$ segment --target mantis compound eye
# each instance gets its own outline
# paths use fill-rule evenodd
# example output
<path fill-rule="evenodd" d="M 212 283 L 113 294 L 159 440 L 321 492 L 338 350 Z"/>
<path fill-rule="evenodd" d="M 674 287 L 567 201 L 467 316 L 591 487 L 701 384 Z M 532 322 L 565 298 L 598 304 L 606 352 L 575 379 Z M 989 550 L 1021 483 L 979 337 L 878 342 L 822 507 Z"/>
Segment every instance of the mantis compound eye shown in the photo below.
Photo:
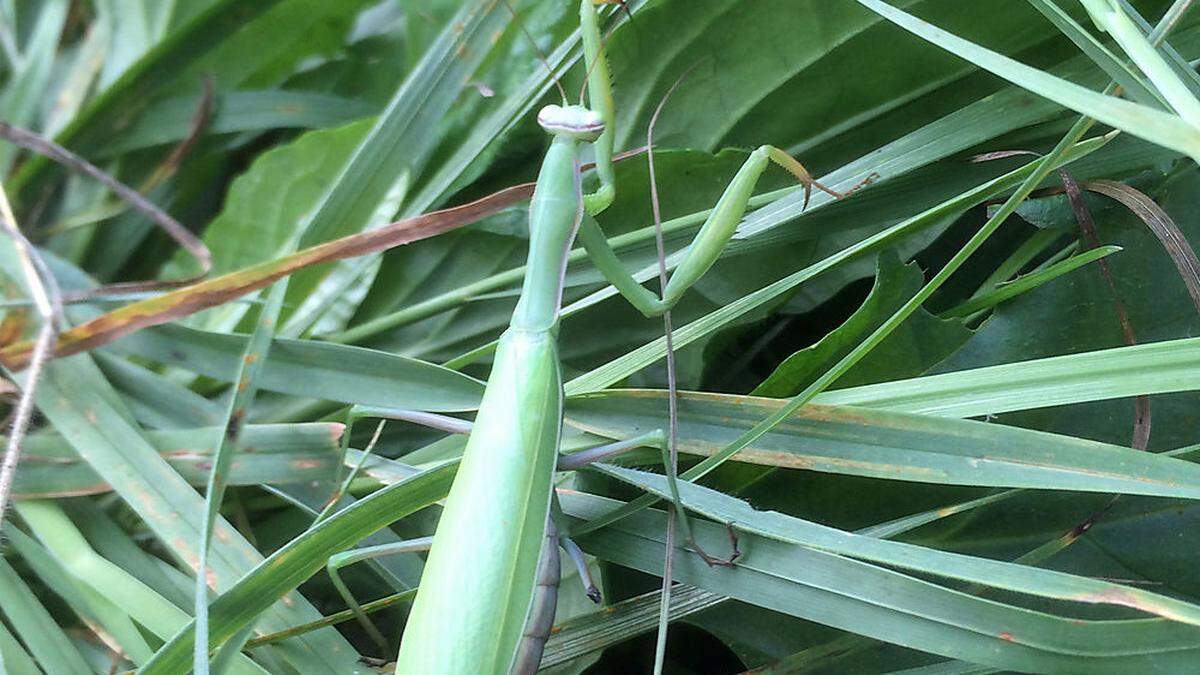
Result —
<path fill-rule="evenodd" d="M 605 124 L 599 113 L 578 105 L 563 106 L 552 104 L 544 107 L 538 114 L 538 123 L 547 131 L 553 134 L 565 135 L 581 141 L 593 141 L 601 135 L 605 128 Z"/>

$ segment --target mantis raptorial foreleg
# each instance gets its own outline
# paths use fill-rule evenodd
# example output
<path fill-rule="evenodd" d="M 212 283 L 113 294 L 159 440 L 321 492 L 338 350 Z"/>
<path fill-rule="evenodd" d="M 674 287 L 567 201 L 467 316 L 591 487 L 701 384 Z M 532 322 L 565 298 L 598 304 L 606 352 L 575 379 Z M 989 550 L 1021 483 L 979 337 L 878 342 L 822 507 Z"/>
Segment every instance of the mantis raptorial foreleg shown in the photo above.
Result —
<path fill-rule="evenodd" d="M 659 316 L 676 305 L 682 297 L 716 262 L 741 221 L 758 180 L 772 161 L 792 173 L 805 188 L 806 200 L 814 187 L 838 199 L 847 196 L 818 183 L 798 161 L 780 149 L 765 145 L 755 150 L 747 159 L 727 187 L 693 240 L 659 297 L 643 286 L 622 265 L 595 220 L 585 216 L 578 237 L 597 268 L 622 296 L 647 317 Z"/>

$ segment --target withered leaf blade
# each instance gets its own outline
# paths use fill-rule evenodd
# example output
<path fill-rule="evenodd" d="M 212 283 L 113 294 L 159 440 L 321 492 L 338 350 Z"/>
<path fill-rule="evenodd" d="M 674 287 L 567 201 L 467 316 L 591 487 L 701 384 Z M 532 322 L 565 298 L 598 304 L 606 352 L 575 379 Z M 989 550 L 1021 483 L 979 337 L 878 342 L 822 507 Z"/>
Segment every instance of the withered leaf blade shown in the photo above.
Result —
<path fill-rule="evenodd" d="M 64 332 L 60 335 L 55 354 L 66 356 L 98 347 L 140 329 L 177 320 L 203 310 L 226 303 L 306 267 L 376 252 L 441 234 L 497 213 L 529 198 L 533 191 L 533 183 L 526 183 L 501 190 L 470 203 L 408 218 L 375 230 L 352 235 L 317 245 L 278 259 L 262 263 L 122 307 Z M 0 361 L 8 368 L 15 371 L 27 366 L 32 348 L 31 341 L 23 341 L 0 348 Z"/>

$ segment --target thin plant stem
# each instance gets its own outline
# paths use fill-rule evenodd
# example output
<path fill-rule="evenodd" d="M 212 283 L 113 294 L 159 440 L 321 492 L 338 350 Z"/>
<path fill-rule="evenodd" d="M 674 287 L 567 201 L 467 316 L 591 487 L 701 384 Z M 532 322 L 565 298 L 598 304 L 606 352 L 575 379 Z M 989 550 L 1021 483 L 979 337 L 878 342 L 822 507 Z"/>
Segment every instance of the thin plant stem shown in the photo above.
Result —
<path fill-rule="evenodd" d="M 13 420 L 2 464 L 0 464 L 0 525 L 2 527 L 20 456 L 21 444 L 32 416 L 37 386 L 46 363 L 52 356 L 62 315 L 61 294 L 54 279 L 32 245 L 21 232 L 4 189 L 0 185 L 0 226 L 13 240 L 29 293 L 33 301 L 35 310 L 41 321 L 22 391 Z"/>

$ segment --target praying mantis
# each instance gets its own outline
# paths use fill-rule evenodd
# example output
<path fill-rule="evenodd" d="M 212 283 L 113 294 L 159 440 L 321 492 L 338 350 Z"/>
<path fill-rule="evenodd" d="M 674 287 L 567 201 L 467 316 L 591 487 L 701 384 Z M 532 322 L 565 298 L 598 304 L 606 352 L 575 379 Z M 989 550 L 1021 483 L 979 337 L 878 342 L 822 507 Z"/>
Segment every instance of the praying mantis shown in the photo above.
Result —
<path fill-rule="evenodd" d="M 817 187 L 840 199 L 843 195 L 816 183 L 800 163 L 778 148 L 766 144 L 754 150 L 730 182 L 659 295 L 647 290 L 622 266 L 595 219 L 617 195 L 613 168 L 614 106 L 596 4 L 614 0 L 581 0 L 579 7 L 589 103 L 548 105 L 538 113 L 538 124 L 553 138 L 541 167 L 529 210 L 529 249 L 525 277 L 509 326 L 499 339 L 490 376 L 454 482 L 437 526 L 421 582 L 398 652 L 396 673 L 522 673 L 536 671 L 553 616 L 553 593 L 558 581 L 557 535 L 552 488 L 555 471 L 581 466 L 580 454 L 560 459 L 559 449 L 563 412 L 563 390 L 556 341 L 567 256 L 577 236 L 596 267 L 627 301 L 647 317 L 664 315 L 712 267 L 735 232 L 758 180 L 772 162 L 791 172 L 807 191 Z M 589 460 L 641 445 L 661 448 L 672 480 L 665 432 L 655 430 L 638 440 L 587 451 Z M 580 153 L 586 143 L 593 147 L 599 188 L 583 193 Z M 712 564 L 716 562 L 696 546 L 680 509 L 687 544 Z M 338 559 L 338 565 L 377 553 L 367 551 Z"/>

